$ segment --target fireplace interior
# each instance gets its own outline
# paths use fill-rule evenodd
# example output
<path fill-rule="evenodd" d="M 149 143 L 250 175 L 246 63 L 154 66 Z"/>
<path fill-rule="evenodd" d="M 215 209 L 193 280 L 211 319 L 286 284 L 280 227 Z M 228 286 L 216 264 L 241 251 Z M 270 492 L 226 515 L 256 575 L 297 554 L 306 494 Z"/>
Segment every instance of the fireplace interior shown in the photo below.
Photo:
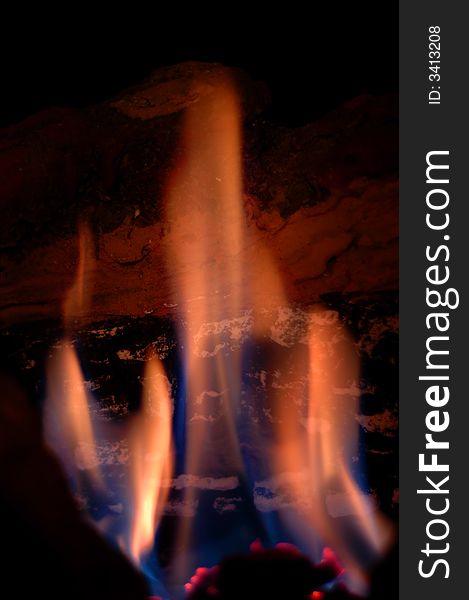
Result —
<path fill-rule="evenodd" d="M 398 322 L 397 95 L 388 92 L 355 94 L 300 124 L 278 123 L 269 86 L 245 70 L 212 62 L 190 61 L 156 69 L 129 88 L 86 107 L 48 108 L 0 130 L 3 198 L 0 252 L 0 342 L 4 356 L 0 410 L 0 495 L 6 543 L 5 576 L 22 597 L 138 599 L 227 598 L 396 598 L 396 530 L 398 514 L 397 397 Z"/>

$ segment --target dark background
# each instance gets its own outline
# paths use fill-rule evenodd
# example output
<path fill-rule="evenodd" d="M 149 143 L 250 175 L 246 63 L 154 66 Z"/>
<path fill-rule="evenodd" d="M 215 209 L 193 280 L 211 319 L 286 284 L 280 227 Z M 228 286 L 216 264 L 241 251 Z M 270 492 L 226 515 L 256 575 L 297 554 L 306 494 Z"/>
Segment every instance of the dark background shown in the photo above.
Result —
<path fill-rule="evenodd" d="M 263 14 L 252 14 L 253 6 L 215 4 L 212 9 L 189 14 L 183 5 L 170 14 L 156 3 L 132 4 L 123 10 L 108 8 L 109 14 L 98 17 L 94 8 L 81 5 L 75 9 L 67 3 L 67 13 L 54 12 L 33 14 L 26 7 L 16 15 L 2 18 L 1 55 L 2 107 L 0 113 L 0 126 L 8 125 L 49 106 L 65 106 L 82 107 L 108 99 L 123 89 L 139 82 L 155 68 L 187 60 L 215 61 L 243 68 L 255 77 L 266 81 L 272 93 L 271 119 L 289 126 L 304 124 L 359 93 L 398 91 L 398 3 L 385 1 L 377 3 L 327 3 L 309 2 L 307 11 L 287 2 L 277 15 L 266 7 Z"/>

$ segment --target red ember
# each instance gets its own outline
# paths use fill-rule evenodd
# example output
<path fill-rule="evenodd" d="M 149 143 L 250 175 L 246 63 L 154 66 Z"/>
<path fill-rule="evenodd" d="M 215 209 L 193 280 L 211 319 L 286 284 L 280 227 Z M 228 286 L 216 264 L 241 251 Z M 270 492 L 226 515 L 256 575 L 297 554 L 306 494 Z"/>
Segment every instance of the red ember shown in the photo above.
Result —
<path fill-rule="evenodd" d="M 219 565 L 209 568 L 198 568 L 185 587 L 189 600 L 205 600 L 214 599 L 221 600 L 245 597 L 249 591 L 249 597 L 264 598 L 287 597 L 291 600 L 326 600 L 334 598 L 346 600 L 356 598 L 336 579 L 345 572 L 332 550 L 325 547 L 320 563 L 313 564 L 297 547 L 288 543 L 279 543 L 272 549 L 265 549 L 259 540 L 252 543 L 248 554 L 225 558 Z M 323 590 L 326 585 L 331 589 L 328 591 Z"/>

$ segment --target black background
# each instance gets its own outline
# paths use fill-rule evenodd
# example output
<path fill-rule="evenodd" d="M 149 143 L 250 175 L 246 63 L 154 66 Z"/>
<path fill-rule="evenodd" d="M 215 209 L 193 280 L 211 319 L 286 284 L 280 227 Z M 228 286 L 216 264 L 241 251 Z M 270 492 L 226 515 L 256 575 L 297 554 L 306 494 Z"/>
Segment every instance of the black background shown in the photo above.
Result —
<path fill-rule="evenodd" d="M 380 93 L 398 90 L 398 3 L 385 1 L 378 3 L 311 3 L 301 11 L 290 2 L 275 15 L 270 8 L 254 15 L 251 7 L 219 3 L 208 9 L 189 14 L 183 4 L 170 13 L 155 3 L 133 4 L 123 9 L 108 8 L 108 14 L 97 17 L 95 7 L 80 6 L 75 9 L 68 4 L 66 13 L 57 8 L 47 14 L 42 10 L 32 15 L 30 7 L 15 11 L 15 16 L 3 16 L 3 33 L 1 37 L 2 87 L 0 126 L 8 125 L 49 106 L 86 106 L 108 99 L 123 89 L 139 82 L 155 68 L 187 60 L 215 61 L 244 68 L 254 77 L 266 81 L 272 93 L 271 117 L 277 122 L 293 126 L 305 123 L 360 93 Z"/>

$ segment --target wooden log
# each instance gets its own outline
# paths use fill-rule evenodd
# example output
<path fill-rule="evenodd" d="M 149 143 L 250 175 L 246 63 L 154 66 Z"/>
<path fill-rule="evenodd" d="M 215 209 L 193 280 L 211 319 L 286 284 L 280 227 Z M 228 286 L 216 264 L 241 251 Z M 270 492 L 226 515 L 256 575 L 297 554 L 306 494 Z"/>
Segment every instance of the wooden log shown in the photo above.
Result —
<path fill-rule="evenodd" d="M 229 73 L 239 83 L 244 119 L 244 165 L 245 213 L 251 241 L 239 260 L 249 262 L 257 244 L 267 244 L 280 267 L 289 302 L 309 303 L 328 293 L 370 293 L 397 289 L 397 142 L 395 97 L 360 96 L 313 123 L 291 130 L 266 121 L 261 114 L 268 96 L 264 87 L 236 69 L 201 63 L 186 63 L 154 72 L 143 84 L 112 100 L 86 110 L 50 109 L 2 131 L 0 138 L 0 167 L 5 174 L 1 187 L 2 219 L 0 226 L 0 322 L 3 327 L 27 320 L 59 318 L 65 291 L 75 276 L 78 258 L 77 221 L 88 221 L 94 236 L 94 293 L 88 317 L 94 321 L 112 316 L 174 313 L 174 274 L 162 258 L 168 243 L 176 243 L 173 224 L 163 218 L 164 189 L 176 158 L 183 109 L 211 92 L 218 81 Z M 219 248 L 213 247 L 220 261 L 227 260 Z M 194 274 L 206 266 L 193 263 Z"/>

